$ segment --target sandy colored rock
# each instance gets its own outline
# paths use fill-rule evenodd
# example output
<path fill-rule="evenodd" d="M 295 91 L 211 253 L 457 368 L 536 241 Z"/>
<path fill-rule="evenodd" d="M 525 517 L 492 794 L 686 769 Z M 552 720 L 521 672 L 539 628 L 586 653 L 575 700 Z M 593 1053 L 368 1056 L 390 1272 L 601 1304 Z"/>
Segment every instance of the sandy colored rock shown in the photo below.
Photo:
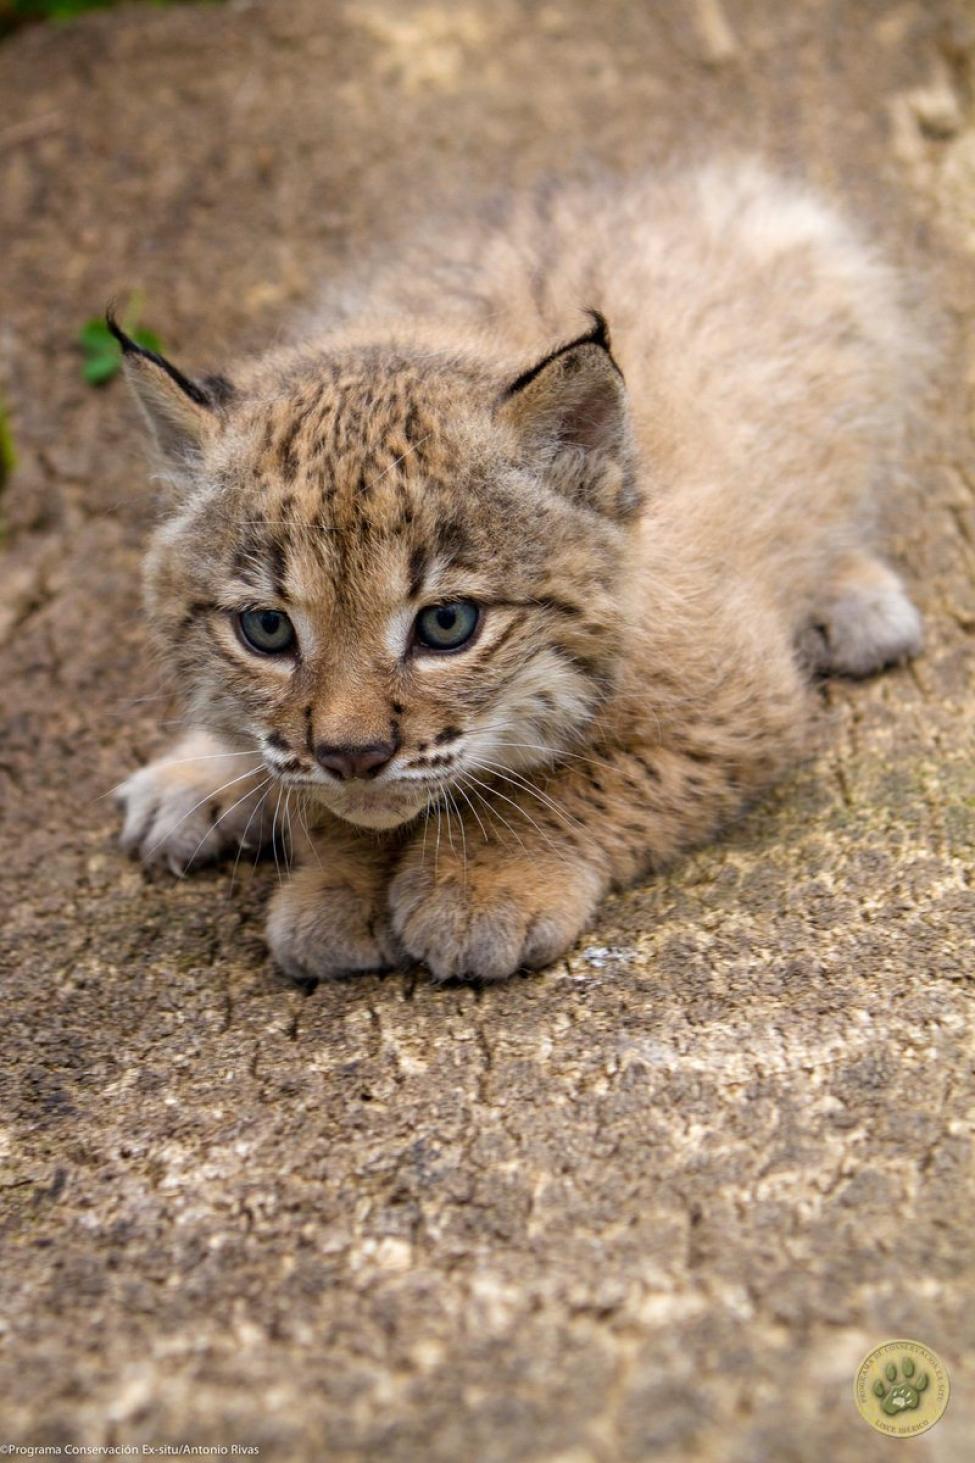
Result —
<path fill-rule="evenodd" d="M 881 1339 L 911 1336 L 938 1350 L 952 1375 L 952 1405 L 911 1457 L 963 1463 L 975 1437 L 975 1275 L 972 1216 L 975 471 L 972 449 L 975 196 L 972 33 L 963 5 L 925 3 L 626 5 L 296 1 L 102 12 L 70 26 L 29 28 L 0 48 L 3 307 L 0 374 L 21 460 L 5 495 L 2 784 L 4 1040 L 1 1151 L 0 1443 L 251 1444 L 270 1460 L 725 1460 L 729 1463 L 873 1463 L 894 1446 L 864 1426 L 851 1400 L 856 1364 Z M 149 878 L 118 855 L 109 788 L 164 741 L 138 614 L 138 561 L 154 506 L 125 394 L 83 386 L 73 340 L 108 298 L 141 289 L 145 320 L 190 370 L 276 338 L 364 240 L 392 239 L 437 189 L 477 188 L 605 163 L 626 171 L 716 149 L 754 149 L 844 198 L 929 292 L 938 353 L 923 414 L 930 425 L 894 518 L 894 547 L 928 620 L 928 652 L 916 665 L 860 686 L 824 686 L 816 755 L 723 841 L 607 905 L 599 924 L 557 968 L 495 989 L 433 988 L 417 975 L 294 990 L 269 968 L 260 930 L 274 865 L 177 881 Z M 916 101 L 935 77 L 952 92 L 926 120 Z"/>

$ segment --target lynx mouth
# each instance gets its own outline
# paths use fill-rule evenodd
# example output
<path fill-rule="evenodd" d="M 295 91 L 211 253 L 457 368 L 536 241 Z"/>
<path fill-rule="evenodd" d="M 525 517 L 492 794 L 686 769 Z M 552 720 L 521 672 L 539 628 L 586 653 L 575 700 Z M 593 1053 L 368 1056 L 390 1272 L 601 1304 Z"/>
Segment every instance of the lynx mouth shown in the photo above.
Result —
<path fill-rule="evenodd" d="M 375 788 L 328 787 L 316 782 L 307 785 L 318 801 L 337 817 L 355 826 L 380 830 L 394 828 L 411 821 L 428 806 L 432 799 L 429 789 L 418 787 L 398 789 L 394 787 Z"/>

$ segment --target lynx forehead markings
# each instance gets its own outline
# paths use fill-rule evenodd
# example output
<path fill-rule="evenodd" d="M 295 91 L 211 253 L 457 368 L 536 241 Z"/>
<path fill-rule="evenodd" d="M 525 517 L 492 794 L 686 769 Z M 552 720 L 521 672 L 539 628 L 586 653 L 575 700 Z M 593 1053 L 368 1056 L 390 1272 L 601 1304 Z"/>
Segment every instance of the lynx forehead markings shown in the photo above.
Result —
<path fill-rule="evenodd" d="M 374 361 L 371 371 L 357 369 L 353 363 L 342 370 L 333 360 L 316 360 L 311 368 L 321 377 L 296 395 L 279 401 L 269 414 L 264 433 L 266 465 L 277 469 L 284 483 L 316 489 L 330 503 L 338 492 L 364 498 L 397 467 L 403 465 L 402 479 L 430 466 L 434 455 L 427 449 L 437 430 L 416 395 L 422 388 L 412 369 L 394 359 Z M 378 379 L 384 371 L 393 376 L 391 382 Z"/>
<path fill-rule="evenodd" d="M 196 726 L 184 755 L 138 772 L 127 787 L 126 844 L 176 865 L 269 839 L 302 799 L 291 841 L 306 841 L 305 864 L 273 900 L 268 936 L 279 964 L 303 977 L 377 968 L 407 957 L 424 961 L 435 975 L 497 978 L 560 956 L 584 927 L 605 892 L 661 865 L 730 818 L 804 747 L 812 672 L 863 674 L 918 650 L 921 624 L 901 585 L 863 536 L 872 494 L 894 462 L 917 358 L 892 276 L 829 206 L 746 165 L 593 192 L 560 185 L 402 248 L 371 280 L 368 314 L 353 318 L 362 281 L 330 299 L 328 329 L 223 378 L 195 380 L 121 336 L 129 373 L 180 501 L 147 557 L 147 600 L 154 639 L 177 678 Z M 457 637 L 431 643 L 424 611 L 464 602 Z M 252 639 L 269 614 L 282 637 Z"/>

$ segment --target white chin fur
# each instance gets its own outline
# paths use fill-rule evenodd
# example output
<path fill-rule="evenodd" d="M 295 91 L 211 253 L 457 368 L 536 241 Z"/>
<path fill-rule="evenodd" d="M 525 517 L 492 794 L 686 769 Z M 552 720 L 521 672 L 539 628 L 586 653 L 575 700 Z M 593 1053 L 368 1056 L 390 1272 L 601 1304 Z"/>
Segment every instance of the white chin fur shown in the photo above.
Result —
<path fill-rule="evenodd" d="M 355 826 L 372 829 L 383 830 L 394 828 L 413 820 L 426 804 L 427 798 L 421 794 L 413 801 L 394 797 L 384 802 L 378 797 L 372 798 L 361 794 L 348 796 L 337 795 L 324 796 L 324 790 L 315 788 L 315 798 L 335 816 Z"/>
<path fill-rule="evenodd" d="M 390 829 L 408 822 L 416 816 L 421 808 L 417 807 L 410 810 L 377 809 L 373 810 L 360 809 L 349 811 L 333 808 L 335 815 L 356 826 L 374 829 Z"/>

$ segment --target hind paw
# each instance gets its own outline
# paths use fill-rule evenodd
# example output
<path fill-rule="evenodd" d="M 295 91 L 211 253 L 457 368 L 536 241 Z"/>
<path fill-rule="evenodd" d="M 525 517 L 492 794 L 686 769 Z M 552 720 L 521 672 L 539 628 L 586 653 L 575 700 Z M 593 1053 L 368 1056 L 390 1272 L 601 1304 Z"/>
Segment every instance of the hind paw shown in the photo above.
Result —
<path fill-rule="evenodd" d="M 815 672 L 861 677 L 919 654 L 923 643 L 922 619 L 895 573 L 876 560 L 863 556 L 847 564 L 831 585 L 831 591 L 800 640 L 801 650 Z"/>

